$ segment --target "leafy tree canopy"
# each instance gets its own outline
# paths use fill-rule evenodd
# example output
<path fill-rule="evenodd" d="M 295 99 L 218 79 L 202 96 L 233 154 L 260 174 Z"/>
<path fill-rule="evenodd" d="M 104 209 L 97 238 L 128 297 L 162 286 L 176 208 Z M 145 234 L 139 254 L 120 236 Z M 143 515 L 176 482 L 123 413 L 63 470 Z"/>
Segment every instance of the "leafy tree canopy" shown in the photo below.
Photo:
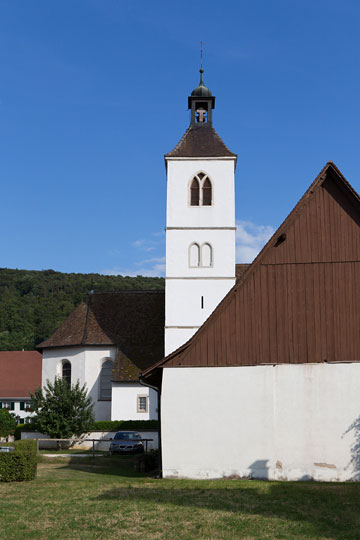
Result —
<path fill-rule="evenodd" d="M 30 394 L 34 414 L 33 423 L 36 429 L 42 433 L 47 434 L 52 438 L 69 438 L 73 435 L 79 436 L 83 433 L 90 430 L 94 422 L 93 405 L 91 398 L 87 396 L 87 392 L 86 385 L 80 387 L 79 381 L 74 385 L 69 385 L 64 378 L 56 377 L 53 384 L 48 381 L 43 389 L 38 389 L 34 394 Z"/>
<path fill-rule="evenodd" d="M 13 415 L 6 409 L 0 409 L 0 437 L 6 437 L 11 434 L 13 434 L 16 427 L 16 421 L 14 415 Z"/>
<path fill-rule="evenodd" d="M 109 276 L 97 274 L 68 274 L 57 272 L 53 270 L 38 271 L 16 270 L 0 268 L 0 350 L 33 350 L 37 344 L 48 338 L 55 330 L 87 295 L 92 288 L 96 292 L 106 291 L 164 289 L 164 278 Z"/>

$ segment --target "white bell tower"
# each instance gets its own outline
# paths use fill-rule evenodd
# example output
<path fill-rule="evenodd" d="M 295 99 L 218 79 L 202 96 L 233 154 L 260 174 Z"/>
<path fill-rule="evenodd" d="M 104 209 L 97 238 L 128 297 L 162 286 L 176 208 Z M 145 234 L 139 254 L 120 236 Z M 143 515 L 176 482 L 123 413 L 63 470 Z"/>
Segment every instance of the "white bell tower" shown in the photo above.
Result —
<path fill-rule="evenodd" d="M 215 98 L 203 83 L 203 69 L 200 69 L 200 84 L 193 91 L 188 99 L 188 107 L 191 111 L 191 124 L 178 144 L 170 153 L 165 155 L 167 174 L 166 260 L 165 355 L 169 354 L 183 344 L 196 332 L 235 283 L 235 220 L 234 175 L 237 156 L 228 149 L 212 126 L 212 111 L 215 107 Z"/>

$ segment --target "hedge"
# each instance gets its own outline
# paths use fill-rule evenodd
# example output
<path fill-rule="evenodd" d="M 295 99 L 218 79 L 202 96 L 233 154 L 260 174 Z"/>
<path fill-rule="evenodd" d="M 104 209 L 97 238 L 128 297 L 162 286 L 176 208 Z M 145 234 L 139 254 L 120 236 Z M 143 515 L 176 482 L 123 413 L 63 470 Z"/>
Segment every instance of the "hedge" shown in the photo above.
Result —
<path fill-rule="evenodd" d="M 32 440 L 24 440 L 20 441 L 15 441 L 11 443 L 1 443 L 1 446 L 13 446 L 15 451 L 0 453 L 0 481 L 6 482 L 19 481 L 28 481 L 35 478 L 37 470 L 37 462 L 36 441 Z"/>
<path fill-rule="evenodd" d="M 94 422 L 93 426 L 93 430 L 108 431 L 128 430 L 145 431 L 150 431 L 157 430 L 158 426 L 158 420 L 120 420 L 118 421 L 100 421 Z"/>
<path fill-rule="evenodd" d="M 92 430 L 97 431 L 114 431 L 123 430 L 148 431 L 153 431 L 158 429 L 158 420 L 120 420 L 118 421 L 98 421 L 93 424 Z M 33 424 L 18 424 L 15 430 L 14 436 L 16 440 L 21 440 L 21 432 L 38 431 Z"/>

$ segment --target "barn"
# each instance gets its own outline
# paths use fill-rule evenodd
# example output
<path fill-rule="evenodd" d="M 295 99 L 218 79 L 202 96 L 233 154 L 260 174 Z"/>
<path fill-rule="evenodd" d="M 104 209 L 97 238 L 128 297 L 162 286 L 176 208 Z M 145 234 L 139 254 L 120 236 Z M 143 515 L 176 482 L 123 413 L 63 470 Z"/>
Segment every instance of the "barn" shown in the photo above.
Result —
<path fill-rule="evenodd" d="M 200 328 L 188 341 L 159 362 L 143 372 L 143 378 L 161 389 L 162 464 L 164 477 L 217 478 L 233 476 L 285 480 L 320 480 L 339 481 L 360 480 L 360 198 L 333 163 L 329 162 L 257 257 Z"/>

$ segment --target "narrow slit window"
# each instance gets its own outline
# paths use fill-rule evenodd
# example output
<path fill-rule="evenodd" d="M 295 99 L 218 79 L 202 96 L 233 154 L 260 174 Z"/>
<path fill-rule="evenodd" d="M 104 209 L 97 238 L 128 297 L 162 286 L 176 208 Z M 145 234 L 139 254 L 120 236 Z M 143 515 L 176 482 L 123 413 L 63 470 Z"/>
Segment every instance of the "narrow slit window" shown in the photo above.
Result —
<path fill-rule="evenodd" d="M 190 193 L 190 202 L 191 206 L 199 206 L 200 202 L 200 189 L 198 179 L 194 178 L 191 184 Z"/>
<path fill-rule="evenodd" d="M 203 181 L 202 190 L 202 202 L 203 206 L 211 206 L 212 202 L 212 188 L 210 180 L 207 178 Z"/>
<path fill-rule="evenodd" d="M 70 387 L 71 383 L 71 365 L 69 361 L 64 361 L 62 367 L 62 378 L 65 379 L 65 380 Z"/>
<path fill-rule="evenodd" d="M 198 244 L 194 243 L 190 245 L 189 252 L 189 266 L 192 267 L 199 267 L 200 265 L 200 247 Z"/>
<path fill-rule="evenodd" d="M 201 309 L 205 308 L 204 307 L 204 298 L 205 297 L 201 296 Z"/>

